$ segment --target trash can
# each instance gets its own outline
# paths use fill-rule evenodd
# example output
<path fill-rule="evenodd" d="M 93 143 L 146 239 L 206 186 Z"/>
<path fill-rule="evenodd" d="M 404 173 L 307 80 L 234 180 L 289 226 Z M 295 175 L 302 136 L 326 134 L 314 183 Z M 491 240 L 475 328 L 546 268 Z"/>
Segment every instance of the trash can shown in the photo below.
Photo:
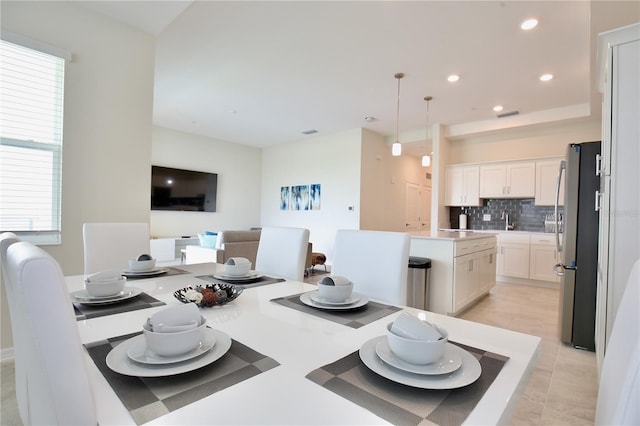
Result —
<path fill-rule="evenodd" d="M 430 277 L 429 270 L 431 266 L 431 259 L 427 258 L 410 256 L 408 265 L 409 269 L 407 277 L 407 305 L 419 309 L 428 310 L 429 306 L 429 293 Z"/>

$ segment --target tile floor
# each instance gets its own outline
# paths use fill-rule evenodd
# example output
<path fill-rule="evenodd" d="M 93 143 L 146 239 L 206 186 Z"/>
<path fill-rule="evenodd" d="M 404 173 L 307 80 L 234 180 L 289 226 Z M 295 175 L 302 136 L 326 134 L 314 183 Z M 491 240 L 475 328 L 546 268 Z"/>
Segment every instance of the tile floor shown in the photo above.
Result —
<path fill-rule="evenodd" d="M 558 333 L 559 290 L 555 289 L 503 283 L 497 283 L 490 295 L 463 314 L 461 318 L 535 335 L 542 337 L 541 356 L 511 423 L 515 425 L 594 425 L 597 395 L 597 369 L 595 353 L 574 348 L 559 341 Z"/>
<path fill-rule="evenodd" d="M 490 295 L 463 314 L 462 318 L 539 336 L 542 338 L 542 350 L 538 365 L 531 378 L 516 412 L 510 423 L 514 425 L 593 425 L 597 395 L 597 384 L 596 361 L 594 353 L 572 348 L 560 342 L 557 334 L 558 290 L 505 283 L 498 283 L 492 290 Z M 0 425 L 7 426 L 21 425 L 17 410 L 13 385 L 13 361 L 5 361 L 0 364 L 0 385 L 1 389 L 0 410 Z M 305 281 L 315 283 L 324 276 L 319 274 L 308 277 Z"/>

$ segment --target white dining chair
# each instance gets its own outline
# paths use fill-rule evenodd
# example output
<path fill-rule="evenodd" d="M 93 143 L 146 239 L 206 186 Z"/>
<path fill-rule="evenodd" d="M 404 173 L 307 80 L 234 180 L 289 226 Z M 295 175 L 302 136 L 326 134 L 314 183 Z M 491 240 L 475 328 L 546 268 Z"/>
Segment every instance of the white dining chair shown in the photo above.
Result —
<path fill-rule="evenodd" d="M 23 363 L 23 382 L 17 396 L 21 419 L 25 425 L 97 425 L 95 404 L 87 367 L 72 305 L 60 266 L 47 252 L 28 242 L 15 242 L 8 247 L 6 257 L 6 271 L 8 278 L 4 283 L 12 289 L 8 294 L 8 305 L 21 312 L 19 321 L 12 321 L 12 335 L 21 337 L 14 345 L 15 358 Z"/>
<path fill-rule="evenodd" d="M 0 233 L 0 263 L 5 300 L 10 301 L 16 299 L 13 295 L 13 287 L 8 284 L 8 274 L 6 265 L 7 259 L 7 251 L 10 245 L 20 241 L 16 234 L 9 232 Z M 23 358 L 15 358 L 14 364 L 15 389 L 19 415 L 24 420 L 27 414 L 26 393 L 26 372 Z M 9 316 L 12 325 L 21 321 L 22 315 L 22 311 L 11 303 L 8 302 Z M 23 341 L 24 337 L 20 334 L 12 336 L 14 351 L 19 347 L 23 347 Z"/>
<path fill-rule="evenodd" d="M 308 229 L 288 227 L 263 227 L 261 231 L 256 258 L 255 270 L 261 273 L 267 274 L 276 277 L 280 277 L 292 280 L 303 281 L 310 233 Z"/>
<path fill-rule="evenodd" d="M 148 223 L 84 223 L 83 228 L 84 260 L 84 273 L 87 274 L 114 269 L 123 271 L 128 269 L 128 260 L 136 259 L 140 254 L 150 254 L 150 235 Z"/>
<path fill-rule="evenodd" d="M 595 421 L 595 425 L 640 425 L 640 313 L 639 309 L 640 299 L 640 259 L 633 266 L 617 312 L 606 348 L 601 370 Z"/>
<path fill-rule="evenodd" d="M 407 283 L 410 237 L 407 233 L 361 230 L 338 230 L 336 235 L 331 274 L 346 277 L 354 284 L 353 291 L 357 293 L 363 294 L 372 299 L 393 304 L 406 305 L 407 299 Z"/>

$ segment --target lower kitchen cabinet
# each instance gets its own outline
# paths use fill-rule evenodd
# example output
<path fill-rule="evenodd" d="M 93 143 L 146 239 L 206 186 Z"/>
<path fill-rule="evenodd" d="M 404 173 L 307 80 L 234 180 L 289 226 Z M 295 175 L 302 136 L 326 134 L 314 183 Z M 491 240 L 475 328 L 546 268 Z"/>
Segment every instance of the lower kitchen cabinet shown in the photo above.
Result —
<path fill-rule="evenodd" d="M 498 250 L 497 275 L 504 276 L 529 279 L 530 238 L 529 233 L 519 233 L 515 234 L 505 233 L 500 233 L 498 236 Z"/>
<path fill-rule="evenodd" d="M 428 311 L 449 315 L 457 315 L 488 293 L 495 284 L 496 278 L 496 238 L 494 234 L 457 233 L 439 233 L 448 237 L 412 237 L 410 253 L 411 256 L 425 257 L 431 259 L 429 302 Z M 469 234 L 474 236 L 469 238 Z"/>
<path fill-rule="evenodd" d="M 555 235 L 539 235 L 531 234 L 530 250 L 529 279 L 559 283 L 561 278 L 554 273 L 554 265 L 559 262 L 558 252 L 556 246 Z"/>
<path fill-rule="evenodd" d="M 556 246 L 555 234 L 519 232 L 515 233 L 504 232 L 498 234 L 497 269 L 496 276 L 510 278 L 558 283 L 560 279 L 553 271 L 555 265 L 560 261 Z"/>

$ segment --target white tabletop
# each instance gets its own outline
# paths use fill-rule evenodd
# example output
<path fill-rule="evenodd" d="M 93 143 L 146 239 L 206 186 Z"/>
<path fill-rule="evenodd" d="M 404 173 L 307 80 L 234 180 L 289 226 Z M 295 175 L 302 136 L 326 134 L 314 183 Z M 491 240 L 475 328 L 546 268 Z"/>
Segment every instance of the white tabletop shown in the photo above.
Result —
<path fill-rule="evenodd" d="M 384 334 L 386 325 L 396 317 L 396 313 L 355 329 L 274 303 L 271 299 L 313 290 L 315 286 L 301 282 L 286 281 L 253 288 L 247 288 L 238 299 L 222 307 L 200 309 L 210 326 L 224 332 L 234 339 L 276 360 L 279 366 L 156 419 L 146 424 L 186 425 L 205 424 L 350 424 L 389 424 L 376 415 L 305 378 L 308 373 L 359 349 L 367 340 Z M 538 359 L 541 338 L 411 308 L 405 309 L 447 329 L 450 340 L 507 356 L 509 360 L 466 420 L 466 424 L 507 424 Z M 139 331 L 149 315 L 167 306 L 163 306 L 78 321 L 81 340 L 86 343 Z M 210 264 L 182 265 L 178 267 L 191 273 L 130 281 L 127 285 L 137 287 L 170 306 L 181 304 L 173 295 L 174 290 L 200 283 L 194 276 L 214 273 L 222 265 Z M 136 424 L 88 355 L 87 359 L 96 395 L 99 424 Z M 70 291 L 83 289 L 83 275 L 65 277 Z"/>

